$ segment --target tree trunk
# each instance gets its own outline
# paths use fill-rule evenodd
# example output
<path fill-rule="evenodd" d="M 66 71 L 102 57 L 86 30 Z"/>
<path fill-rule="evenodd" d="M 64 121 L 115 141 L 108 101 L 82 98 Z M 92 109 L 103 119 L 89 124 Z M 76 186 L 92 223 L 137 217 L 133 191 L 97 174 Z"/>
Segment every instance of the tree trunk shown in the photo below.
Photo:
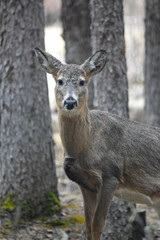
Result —
<path fill-rule="evenodd" d="M 12 195 L 21 206 L 28 201 L 32 204 L 35 215 L 40 213 L 44 207 L 45 202 L 47 195 L 54 192 L 57 196 L 57 183 L 55 167 L 55 161 L 54 144 L 52 138 L 51 122 L 48 98 L 47 82 L 45 74 L 41 71 L 33 50 L 36 46 L 44 48 L 44 26 L 43 1 L 33 1 L 27 0 L 23 1 L 13 0 L 8 1 L 1 0 L 0 14 L 2 19 L 0 31 L 0 60 L 1 58 L 0 67 L 2 74 L 0 98 L 1 126 L 1 149 L 0 158 L 1 162 L 0 194 L 1 199 L 6 199 Z"/>
<path fill-rule="evenodd" d="M 127 89 L 128 87 L 126 71 L 125 47 L 124 40 L 123 9 L 122 4 L 122 0 L 118 1 L 108 0 L 102 1 L 104 0 L 95 1 L 91 0 L 91 16 L 92 22 L 91 29 L 92 47 L 94 52 L 99 49 L 103 49 L 104 48 L 107 52 L 107 63 L 105 68 L 99 75 L 94 78 L 94 88 L 95 93 L 94 98 L 94 106 L 106 111 L 114 113 L 119 115 L 128 117 L 128 94 Z"/>
<path fill-rule="evenodd" d="M 125 53 L 124 33 L 123 10 L 122 0 L 100 0 L 96 1 L 92 0 L 90 1 L 91 7 L 91 33 L 93 52 L 99 49 L 105 49 L 107 52 L 107 63 L 105 68 L 101 73 L 94 77 L 94 106 L 102 110 L 105 110 L 114 114 L 117 114 L 121 116 L 128 117 L 128 95 L 127 88 L 128 90 L 127 75 Z M 133 228 L 130 222 L 131 216 L 134 216 L 135 205 L 114 198 L 110 209 L 110 213 L 108 219 L 107 224 L 104 229 L 102 239 L 113 240 L 122 240 L 135 239 L 129 237 L 132 237 Z M 136 240 L 141 239 L 137 237 Z"/>
<path fill-rule="evenodd" d="M 62 0 L 62 11 L 61 15 L 63 26 L 63 35 L 65 42 L 66 57 L 66 61 L 69 65 L 69 63 L 81 64 L 91 55 L 92 51 L 91 46 L 91 42 L 90 25 L 91 23 L 89 5 L 89 0 L 81 1 L 83 0 Z M 90 82 L 89 89 L 88 100 L 88 104 L 90 109 L 93 108 L 93 82 Z"/>
<path fill-rule="evenodd" d="M 160 126 L 160 109 L 159 105 L 160 101 L 160 1 L 158 0 L 146 0 L 146 9 L 145 30 L 145 65 L 144 69 L 145 81 L 145 109 L 146 121 L 151 124 L 153 125 Z"/>

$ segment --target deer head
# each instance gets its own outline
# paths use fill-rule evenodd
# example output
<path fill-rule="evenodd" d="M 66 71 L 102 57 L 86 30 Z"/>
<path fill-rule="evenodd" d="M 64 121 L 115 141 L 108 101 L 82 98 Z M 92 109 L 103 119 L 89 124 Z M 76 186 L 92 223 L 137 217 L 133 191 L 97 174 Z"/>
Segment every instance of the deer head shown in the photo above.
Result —
<path fill-rule="evenodd" d="M 42 69 L 48 73 L 52 74 L 56 82 L 55 92 L 56 100 L 58 108 L 63 114 L 72 115 L 80 113 L 82 109 L 86 106 L 87 98 L 87 86 L 89 82 L 90 77 L 98 73 L 102 70 L 105 65 L 106 61 L 106 50 L 99 50 L 89 58 L 81 65 L 69 64 L 63 64 L 53 56 L 43 51 L 36 47 L 35 51 Z"/>

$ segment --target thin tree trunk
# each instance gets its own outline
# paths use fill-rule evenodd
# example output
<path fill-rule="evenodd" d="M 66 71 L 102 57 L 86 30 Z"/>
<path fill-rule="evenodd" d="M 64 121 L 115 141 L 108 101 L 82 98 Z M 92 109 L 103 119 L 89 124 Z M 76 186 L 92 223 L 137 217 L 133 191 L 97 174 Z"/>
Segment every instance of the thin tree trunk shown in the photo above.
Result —
<path fill-rule="evenodd" d="M 126 63 L 125 54 L 124 31 L 123 13 L 123 9 L 122 0 L 100 0 L 96 1 L 92 0 L 90 1 L 91 7 L 91 33 L 93 52 L 99 49 L 105 49 L 107 52 L 107 62 L 106 66 L 103 71 L 94 78 L 94 106 L 98 108 L 121 116 L 127 117 L 129 116 L 128 109 L 128 94 L 127 90 L 128 88 Z M 127 240 L 131 239 L 133 230 L 130 220 L 131 216 L 134 215 L 134 211 L 135 207 L 133 204 L 125 202 L 116 198 L 114 198 L 111 206 L 109 215 L 107 220 L 107 224 L 104 229 L 102 239 L 113 240 Z M 137 240 L 142 238 L 136 237 L 138 238 L 132 238 Z"/>
<path fill-rule="evenodd" d="M 63 35 L 65 42 L 66 57 L 66 61 L 67 63 L 71 63 L 82 64 L 91 54 L 92 52 L 91 45 L 90 22 L 91 24 L 89 5 L 89 0 L 81 1 L 83 0 L 62 0 L 62 11 L 61 15 L 63 26 Z M 88 103 L 90 109 L 93 108 L 93 82 L 91 81 L 89 86 Z"/>
<path fill-rule="evenodd" d="M 50 114 L 48 98 L 48 94 L 46 76 L 42 72 L 34 54 L 34 49 L 36 46 L 44 48 L 44 26 L 43 1 L 33 1 L 27 0 L 23 1 L 13 0 L 8 1 L 1 0 L 0 14 L 2 20 L 0 30 L 0 68 L 2 73 L 2 77 L 0 93 L 1 131 L 1 150 L 0 157 L 1 161 L 0 195 L 1 199 L 7 199 L 12 193 L 17 202 L 25 203 L 29 200 L 33 205 L 33 210 L 37 215 L 44 207 L 46 197 L 50 192 L 54 192 L 57 196 L 57 182 L 55 168 L 55 155 L 53 145 Z"/>
<path fill-rule="evenodd" d="M 151 124 L 153 125 L 160 126 L 160 108 L 159 103 L 160 105 L 160 1 L 158 0 L 146 0 L 146 9 L 145 30 L 145 66 L 144 70 L 145 80 L 145 109 L 146 121 Z"/>

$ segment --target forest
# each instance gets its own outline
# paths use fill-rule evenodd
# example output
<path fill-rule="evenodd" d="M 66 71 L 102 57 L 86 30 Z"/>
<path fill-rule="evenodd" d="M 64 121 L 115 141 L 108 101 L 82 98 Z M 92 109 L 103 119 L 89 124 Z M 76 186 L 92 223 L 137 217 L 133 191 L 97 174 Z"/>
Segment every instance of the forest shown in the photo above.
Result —
<path fill-rule="evenodd" d="M 92 77 L 88 87 L 88 109 L 97 109 L 160 128 L 160 1 L 156 0 L 85 0 L 0 0 L 0 14 L 1 18 L 0 33 L 0 240 L 76 240 L 80 239 L 97 240 L 87 237 L 83 205 L 83 197 L 77 184 L 69 180 L 63 169 L 64 154 L 61 139 L 59 134 L 58 117 L 54 90 L 55 82 L 52 76 L 43 72 L 36 56 L 35 48 L 41 49 L 51 54 L 62 62 L 68 64 L 81 64 L 95 52 L 102 49 L 106 50 L 106 64 L 102 72 Z M 106 220 L 101 239 L 116 240 L 155 240 L 160 239 L 160 221 L 158 217 L 159 213 L 152 203 L 147 206 L 140 203 L 127 202 L 114 196 Z"/>

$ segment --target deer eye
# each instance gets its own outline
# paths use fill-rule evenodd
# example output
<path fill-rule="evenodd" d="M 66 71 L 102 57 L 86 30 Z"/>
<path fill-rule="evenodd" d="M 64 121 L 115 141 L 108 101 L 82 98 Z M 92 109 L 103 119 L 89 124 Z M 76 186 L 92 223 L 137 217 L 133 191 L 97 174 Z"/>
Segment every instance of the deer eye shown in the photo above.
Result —
<path fill-rule="evenodd" d="M 85 85 L 85 81 L 84 80 L 80 80 L 79 84 L 80 86 L 84 86 Z"/>
<path fill-rule="evenodd" d="M 63 85 L 63 81 L 64 80 L 61 79 L 57 80 L 57 81 L 59 85 Z"/>

